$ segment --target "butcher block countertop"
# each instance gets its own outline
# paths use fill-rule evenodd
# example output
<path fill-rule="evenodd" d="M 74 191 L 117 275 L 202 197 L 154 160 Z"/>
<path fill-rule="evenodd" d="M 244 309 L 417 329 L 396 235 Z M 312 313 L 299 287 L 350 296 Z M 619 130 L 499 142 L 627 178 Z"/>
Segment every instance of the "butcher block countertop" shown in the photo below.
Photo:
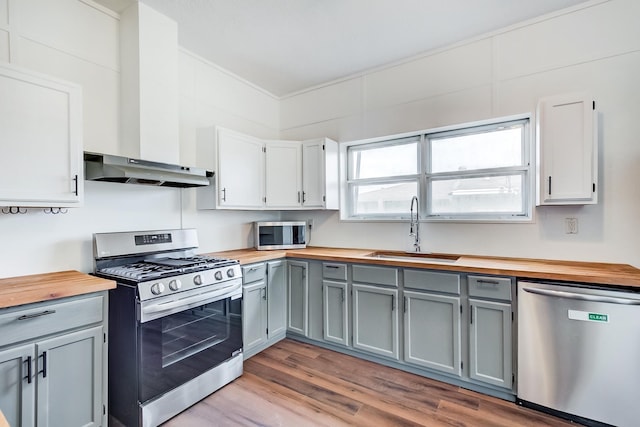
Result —
<path fill-rule="evenodd" d="M 305 249 L 291 250 L 259 251 L 252 248 L 219 252 L 210 254 L 239 260 L 241 264 L 251 264 L 285 257 L 335 262 L 342 262 L 415 268 L 482 274 L 514 276 L 521 278 L 555 281 L 566 281 L 608 285 L 626 288 L 640 288 L 640 270 L 630 265 L 622 264 L 550 260 L 538 259 L 496 257 L 488 257 L 469 255 L 431 254 L 436 257 L 451 258 L 459 257 L 457 260 L 443 262 L 423 260 L 391 259 L 376 258 L 377 254 L 404 256 L 409 254 L 395 251 L 379 251 L 368 249 L 357 249 L 309 247 Z"/>
<path fill-rule="evenodd" d="M 77 271 L 70 270 L 57 272 L 6 278 L 0 279 L 0 308 L 3 308 L 79 295 L 111 289 L 116 287 L 116 282 L 111 280 L 96 277 Z"/>

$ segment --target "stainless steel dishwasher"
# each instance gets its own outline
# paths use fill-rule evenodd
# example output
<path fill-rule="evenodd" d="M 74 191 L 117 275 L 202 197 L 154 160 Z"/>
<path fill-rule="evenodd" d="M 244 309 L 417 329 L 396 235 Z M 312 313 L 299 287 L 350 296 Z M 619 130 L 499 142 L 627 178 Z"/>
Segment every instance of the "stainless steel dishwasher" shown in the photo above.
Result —
<path fill-rule="evenodd" d="M 603 423 L 621 427 L 640 426 L 640 293 L 606 290 L 588 286 L 518 281 L 518 403 L 527 406 L 570 418 L 587 425 L 599 425 Z"/>

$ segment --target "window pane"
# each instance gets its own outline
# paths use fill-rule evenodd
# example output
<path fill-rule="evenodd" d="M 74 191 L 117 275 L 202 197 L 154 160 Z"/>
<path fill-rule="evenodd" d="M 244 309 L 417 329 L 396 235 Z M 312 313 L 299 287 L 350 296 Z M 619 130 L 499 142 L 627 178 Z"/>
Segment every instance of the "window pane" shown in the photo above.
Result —
<path fill-rule="evenodd" d="M 404 182 L 400 183 L 395 183 L 371 185 L 360 185 L 354 186 L 354 215 L 381 214 L 408 214 L 410 210 L 410 203 L 413 196 L 417 194 L 417 182 Z"/>
<path fill-rule="evenodd" d="M 409 143 L 405 143 L 398 145 L 388 145 L 371 148 L 355 147 L 349 148 L 349 179 L 361 179 L 411 175 L 418 174 L 418 141 Z"/>
<path fill-rule="evenodd" d="M 490 176 L 484 177 L 431 180 L 431 210 L 430 214 L 434 215 L 487 213 L 506 214 L 510 213 L 519 214 L 524 214 L 523 184 L 524 180 L 521 174 L 516 175 Z"/>
<path fill-rule="evenodd" d="M 430 139 L 431 151 L 431 173 L 450 172 L 522 165 L 523 161 L 522 149 L 523 125 L 519 124 L 513 127 L 492 130 L 479 133 L 453 135 Z"/>

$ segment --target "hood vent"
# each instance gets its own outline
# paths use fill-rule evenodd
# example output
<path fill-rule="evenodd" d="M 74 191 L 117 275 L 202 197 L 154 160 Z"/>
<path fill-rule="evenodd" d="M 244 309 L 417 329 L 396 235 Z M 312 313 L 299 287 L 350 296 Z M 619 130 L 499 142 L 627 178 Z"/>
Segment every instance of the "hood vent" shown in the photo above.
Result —
<path fill-rule="evenodd" d="M 184 188 L 206 186 L 210 183 L 208 178 L 214 174 L 202 169 L 136 159 L 118 156 L 95 153 L 84 152 L 85 168 L 85 179 L 90 180 L 149 185 Z"/>

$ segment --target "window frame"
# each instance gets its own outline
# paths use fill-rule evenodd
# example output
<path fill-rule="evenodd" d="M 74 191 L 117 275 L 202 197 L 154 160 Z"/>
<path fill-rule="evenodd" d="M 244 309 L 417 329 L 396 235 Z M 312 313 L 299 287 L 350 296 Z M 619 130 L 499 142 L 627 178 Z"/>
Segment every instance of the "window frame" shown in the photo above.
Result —
<path fill-rule="evenodd" d="M 407 214 L 365 214 L 355 215 L 355 203 L 354 184 L 373 184 L 398 182 L 417 179 L 417 191 L 420 203 L 420 221 L 429 222 L 512 223 L 529 223 L 534 221 L 533 212 L 535 189 L 535 162 L 532 122 L 532 115 L 527 113 L 449 126 L 343 143 L 340 144 L 341 196 L 340 219 L 344 221 L 362 221 L 366 222 L 405 221 L 409 219 L 409 205 L 407 205 Z M 458 171 L 431 173 L 431 148 L 429 139 L 438 136 L 474 134 L 483 129 L 489 130 L 522 123 L 522 163 L 518 166 L 511 166 L 470 170 L 463 173 Z M 460 177 L 469 178 L 481 176 L 502 176 L 505 175 L 519 175 L 523 177 L 522 191 L 523 209 L 517 213 L 476 213 L 433 215 L 430 189 L 431 183 L 440 179 Z M 357 180 L 349 179 L 349 151 L 355 146 L 369 145 L 373 148 L 377 146 L 393 145 L 402 140 L 409 140 L 418 138 L 418 174 L 410 179 L 405 176 L 386 177 Z"/>
<path fill-rule="evenodd" d="M 344 177 L 346 177 L 344 188 L 348 195 L 346 198 L 347 203 L 342 205 L 348 210 L 349 219 L 358 220 L 403 220 L 405 215 L 396 213 L 356 214 L 356 208 L 358 201 L 356 195 L 358 187 L 368 185 L 399 184 L 410 182 L 415 182 L 419 193 L 423 185 L 421 182 L 423 179 L 423 157 L 422 153 L 423 145 L 423 136 L 418 134 L 405 135 L 407 134 L 380 139 L 370 140 L 366 142 L 345 145 L 344 152 L 345 162 L 347 166 Z M 363 151 L 413 143 L 417 143 L 416 148 L 416 173 L 412 174 L 367 178 L 353 178 L 350 168 L 351 162 L 350 153 L 353 147 L 358 147 L 367 146 L 367 148 L 357 151 Z"/>

